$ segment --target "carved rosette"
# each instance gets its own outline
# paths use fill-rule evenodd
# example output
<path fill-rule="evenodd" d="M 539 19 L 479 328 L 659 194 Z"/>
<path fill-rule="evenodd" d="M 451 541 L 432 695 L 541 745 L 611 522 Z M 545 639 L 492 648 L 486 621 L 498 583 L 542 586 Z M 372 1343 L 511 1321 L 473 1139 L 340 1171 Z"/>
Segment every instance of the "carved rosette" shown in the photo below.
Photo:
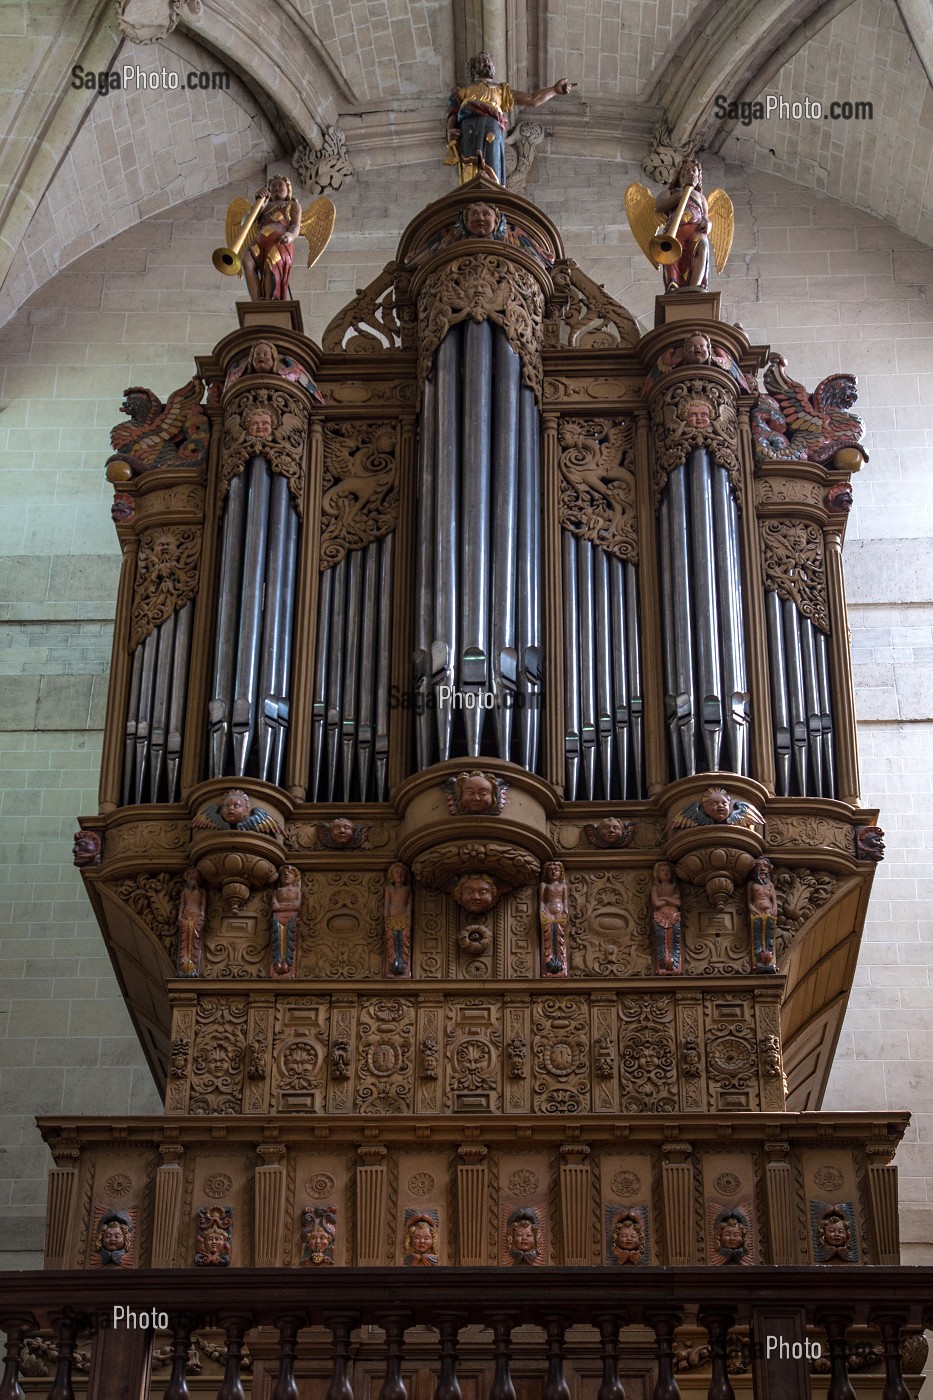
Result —
<path fill-rule="evenodd" d="M 619 559 L 637 563 L 638 555 L 634 465 L 634 419 L 595 419 L 562 417 L 558 429 L 560 482 L 559 519 L 562 527 L 578 537 L 591 541 Z"/>
<path fill-rule="evenodd" d="M 653 483 L 656 509 L 659 504 L 670 472 L 685 463 L 690 452 L 697 448 L 706 448 L 714 462 L 728 472 L 740 510 L 742 505 L 742 494 L 735 394 L 714 379 L 690 378 L 661 386 L 651 400 L 654 437 Z"/>
<path fill-rule="evenodd" d="M 462 256 L 444 264 L 428 275 L 418 293 L 418 380 L 423 383 L 430 371 L 435 352 L 451 327 L 466 320 L 481 322 L 489 319 L 502 328 L 511 347 L 521 359 L 524 381 L 534 392 L 540 404 L 543 380 L 540 352 L 545 304 L 544 294 L 538 278 L 516 258 L 494 253 L 480 253 Z"/>
<path fill-rule="evenodd" d="M 304 392 L 298 386 L 278 381 L 276 387 L 262 387 L 253 383 L 237 384 L 225 401 L 220 478 L 218 494 L 218 512 L 222 507 L 231 480 L 242 473 L 251 458 L 261 456 L 268 462 L 271 471 L 286 478 L 300 518 L 302 511 L 305 451 L 309 418 L 309 411 Z M 256 436 L 250 430 L 250 421 L 259 415 L 271 418 L 271 433 L 267 436 Z"/>
<path fill-rule="evenodd" d="M 321 513 L 320 567 L 323 571 L 334 566 L 347 554 L 389 534 L 396 527 L 398 512 L 397 430 L 394 423 L 339 420 L 325 424 L 323 439 L 324 468 Z"/>
<path fill-rule="evenodd" d="M 198 586 L 202 531 L 199 524 L 164 524 L 145 531 L 141 536 L 136 573 L 130 632 L 130 652 L 134 651 L 159 626 L 195 596 Z"/>
<path fill-rule="evenodd" d="M 817 526 L 800 520 L 769 519 L 760 523 L 764 590 L 776 592 L 781 599 L 792 601 L 800 613 L 827 635 L 830 631 L 827 599 L 823 533 Z"/>

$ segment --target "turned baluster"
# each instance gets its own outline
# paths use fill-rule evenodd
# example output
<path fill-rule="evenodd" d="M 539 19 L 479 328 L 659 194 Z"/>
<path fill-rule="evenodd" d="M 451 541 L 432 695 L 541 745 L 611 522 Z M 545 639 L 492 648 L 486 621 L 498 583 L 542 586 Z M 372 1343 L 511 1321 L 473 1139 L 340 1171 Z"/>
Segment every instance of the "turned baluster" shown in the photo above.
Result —
<path fill-rule="evenodd" d="M 905 1320 L 901 1314 L 875 1314 L 872 1318 L 879 1328 L 882 1338 L 885 1366 L 885 1383 L 881 1400 L 910 1400 L 910 1392 L 903 1378 L 900 1351 L 900 1336 Z"/>
<path fill-rule="evenodd" d="M 74 1391 L 72 1381 L 72 1369 L 76 1347 L 76 1341 L 83 1320 L 68 1311 L 52 1319 L 57 1331 L 57 1343 L 58 1357 L 55 1374 L 52 1385 L 48 1393 L 47 1400 L 74 1400 Z"/>
<path fill-rule="evenodd" d="M 169 1381 L 164 1393 L 163 1400 L 188 1400 L 189 1394 L 186 1378 L 186 1370 L 189 1358 L 194 1320 L 189 1314 L 179 1313 L 175 1319 L 172 1341 L 172 1367 Z"/>
<path fill-rule="evenodd" d="M 407 1392 L 402 1376 L 403 1339 L 408 1317 L 403 1314 L 388 1314 L 380 1320 L 386 1335 L 386 1357 L 384 1381 L 380 1390 L 378 1400 L 407 1400 Z"/>
<path fill-rule="evenodd" d="M 546 1346 L 548 1362 L 547 1371 L 542 1394 L 544 1400 L 570 1400 L 570 1391 L 564 1373 L 564 1338 L 567 1325 L 567 1318 L 552 1315 L 545 1318 Z"/>
<path fill-rule="evenodd" d="M 708 1400 L 735 1400 L 735 1394 L 728 1377 L 727 1356 L 727 1339 L 730 1326 L 735 1322 L 734 1314 L 725 1311 L 709 1312 L 701 1310 L 699 1316 L 700 1325 L 706 1328 L 709 1338 L 711 1358 L 711 1381 L 707 1392 Z"/>
<path fill-rule="evenodd" d="M 245 1333 L 251 1325 L 251 1317 L 236 1315 L 225 1318 L 226 1345 L 224 1375 L 215 1400 L 244 1400 L 244 1390 L 241 1379 L 242 1356 Z"/>
<path fill-rule="evenodd" d="M 6 1333 L 7 1340 L 3 1375 L 0 1381 L 0 1400 L 25 1400 L 25 1393 L 19 1382 L 19 1366 L 26 1335 L 36 1328 L 35 1319 L 26 1314 L 12 1316 L 4 1316 L 0 1321 L 0 1329 Z"/>
<path fill-rule="evenodd" d="M 458 1352 L 458 1333 L 464 1319 L 455 1315 L 439 1316 L 436 1323 L 440 1336 L 440 1346 L 439 1350 L 440 1366 L 438 1379 L 434 1394 L 434 1400 L 462 1400 L 461 1390 L 457 1376 Z"/>
<path fill-rule="evenodd" d="M 625 1400 L 625 1392 L 618 1372 L 619 1350 L 619 1331 L 621 1326 L 625 1325 L 625 1320 L 617 1314 L 599 1316 L 595 1320 L 600 1332 L 600 1347 L 602 1362 L 602 1378 L 596 1400 Z"/>
<path fill-rule="evenodd" d="M 511 1334 L 514 1323 L 512 1318 L 504 1315 L 497 1315 L 488 1320 L 494 1335 L 493 1353 L 494 1357 L 494 1374 L 488 1400 L 516 1400 L 516 1392 L 510 1375 L 511 1351 Z"/>
<path fill-rule="evenodd" d="M 658 1376 L 651 1400 L 681 1400 L 681 1393 L 674 1374 L 673 1347 L 673 1333 L 683 1318 L 679 1312 L 668 1311 L 646 1314 L 645 1322 L 655 1331 Z"/>
<path fill-rule="evenodd" d="M 331 1378 L 323 1400 L 353 1400 L 353 1391 L 349 1371 L 349 1360 L 350 1338 L 353 1330 L 357 1323 L 357 1317 L 350 1315 L 327 1315 L 325 1319 L 326 1325 L 331 1329 L 333 1338 L 333 1358 Z"/>
<path fill-rule="evenodd" d="M 830 1365 L 830 1381 L 827 1393 L 827 1400 L 858 1400 L 848 1378 L 846 1359 L 846 1332 L 850 1319 L 848 1314 L 839 1313 L 819 1314 L 817 1321 L 825 1328 L 828 1340 Z"/>
<path fill-rule="evenodd" d="M 279 1359 L 277 1379 L 271 1395 L 271 1400 L 299 1400 L 299 1391 L 294 1375 L 298 1334 L 303 1322 L 301 1317 L 292 1315 L 281 1318 L 277 1323 L 279 1330 Z"/>

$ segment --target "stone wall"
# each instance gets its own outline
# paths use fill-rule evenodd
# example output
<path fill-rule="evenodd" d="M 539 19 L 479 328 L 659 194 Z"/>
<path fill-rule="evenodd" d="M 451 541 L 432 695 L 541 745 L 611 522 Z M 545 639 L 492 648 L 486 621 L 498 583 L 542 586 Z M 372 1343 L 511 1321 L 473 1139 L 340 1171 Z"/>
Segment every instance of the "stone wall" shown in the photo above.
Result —
<path fill-rule="evenodd" d="M 0 350 L 0 463 L 4 508 L 0 516 L 0 599 L 0 695 L 2 836 L 8 851 L 0 949 L 0 1267 L 40 1263 L 46 1153 L 31 1121 L 36 1111 L 153 1112 L 158 1104 L 71 859 L 72 817 L 96 809 L 95 779 L 118 559 L 102 468 L 125 386 L 145 383 L 163 397 L 190 377 L 193 354 L 207 351 L 236 324 L 233 303 L 243 285 L 217 276 L 210 264 L 229 198 L 256 189 L 258 167 L 237 183 L 156 214 L 74 262 L 40 289 L 7 326 Z M 836 1109 L 911 1108 L 916 1116 L 900 1161 L 905 1257 L 918 1262 L 933 1255 L 933 1032 L 923 1030 L 932 1000 L 933 933 L 925 916 L 933 885 L 921 857 L 933 833 L 933 698 L 926 683 L 933 646 L 933 558 L 918 542 L 930 533 L 932 501 L 924 404 L 933 386 L 932 252 L 872 217 L 769 174 L 708 161 L 706 188 L 725 185 L 737 205 L 736 242 L 723 282 L 725 316 L 786 354 L 790 373 L 810 386 L 835 369 L 857 371 L 871 459 L 857 479 L 847 552 L 860 717 L 864 803 L 881 806 L 888 856 L 878 873 L 859 971 L 825 1107 Z M 331 316 L 392 257 L 403 225 L 424 204 L 449 188 L 450 173 L 437 163 L 367 172 L 338 192 L 338 230 L 323 260 L 308 271 L 297 256 L 292 290 L 302 300 L 306 332 L 318 339 Z M 527 193 L 559 224 L 570 255 L 648 326 L 659 281 L 630 238 L 623 210 L 624 189 L 640 172 L 623 164 L 547 158 L 533 172 Z"/>

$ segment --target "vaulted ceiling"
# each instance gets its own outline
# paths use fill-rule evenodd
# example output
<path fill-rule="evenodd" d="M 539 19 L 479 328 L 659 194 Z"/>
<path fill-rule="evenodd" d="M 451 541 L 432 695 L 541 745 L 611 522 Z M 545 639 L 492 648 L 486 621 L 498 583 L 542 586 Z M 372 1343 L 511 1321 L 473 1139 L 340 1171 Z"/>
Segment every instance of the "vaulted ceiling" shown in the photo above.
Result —
<path fill-rule="evenodd" d="M 119 18 L 111 0 L 27 0 L 0 12 L 0 320 L 61 266 L 156 210 L 225 184 L 242 169 L 320 142 L 327 127 L 341 126 L 354 166 L 437 160 L 441 153 L 441 119 L 446 93 L 479 47 L 492 51 L 512 86 L 528 89 L 565 75 L 578 84 L 573 97 L 546 108 L 549 152 L 639 162 L 648 156 L 657 129 L 674 149 L 694 144 L 756 168 L 771 170 L 888 219 L 903 232 L 933 244 L 933 20 L 929 0 L 274 0 L 122 0 Z M 226 68 L 236 77 L 222 104 L 197 92 L 93 94 L 70 86 L 74 64 L 94 73 L 127 63 L 176 68 Z M 750 123 L 717 114 L 717 97 L 749 102 L 770 92 L 792 101 L 871 102 L 872 120 L 772 118 Z M 134 44 L 123 30 L 141 11 L 175 30 L 157 44 Z"/>

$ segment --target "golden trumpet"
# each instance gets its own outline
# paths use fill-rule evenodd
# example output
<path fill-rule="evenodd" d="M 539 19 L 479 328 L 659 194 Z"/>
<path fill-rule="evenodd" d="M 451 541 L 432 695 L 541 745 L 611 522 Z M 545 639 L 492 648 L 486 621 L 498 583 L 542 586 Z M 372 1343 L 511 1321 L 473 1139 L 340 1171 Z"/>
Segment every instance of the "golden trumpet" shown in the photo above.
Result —
<path fill-rule="evenodd" d="M 242 225 L 241 231 L 230 248 L 222 247 L 215 249 L 212 255 L 212 262 L 216 270 L 225 275 L 238 275 L 241 271 L 241 252 L 252 224 L 266 203 L 269 196 L 262 196 L 257 199 Z"/>
<path fill-rule="evenodd" d="M 686 186 L 664 233 L 655 236 L 649 243 L 649 253 L 656 265 L 668 265 L 674 263 L 682 256 L 683 248 L 676 236 L 690 197 L 694 191 L 694 186 Z"/>

